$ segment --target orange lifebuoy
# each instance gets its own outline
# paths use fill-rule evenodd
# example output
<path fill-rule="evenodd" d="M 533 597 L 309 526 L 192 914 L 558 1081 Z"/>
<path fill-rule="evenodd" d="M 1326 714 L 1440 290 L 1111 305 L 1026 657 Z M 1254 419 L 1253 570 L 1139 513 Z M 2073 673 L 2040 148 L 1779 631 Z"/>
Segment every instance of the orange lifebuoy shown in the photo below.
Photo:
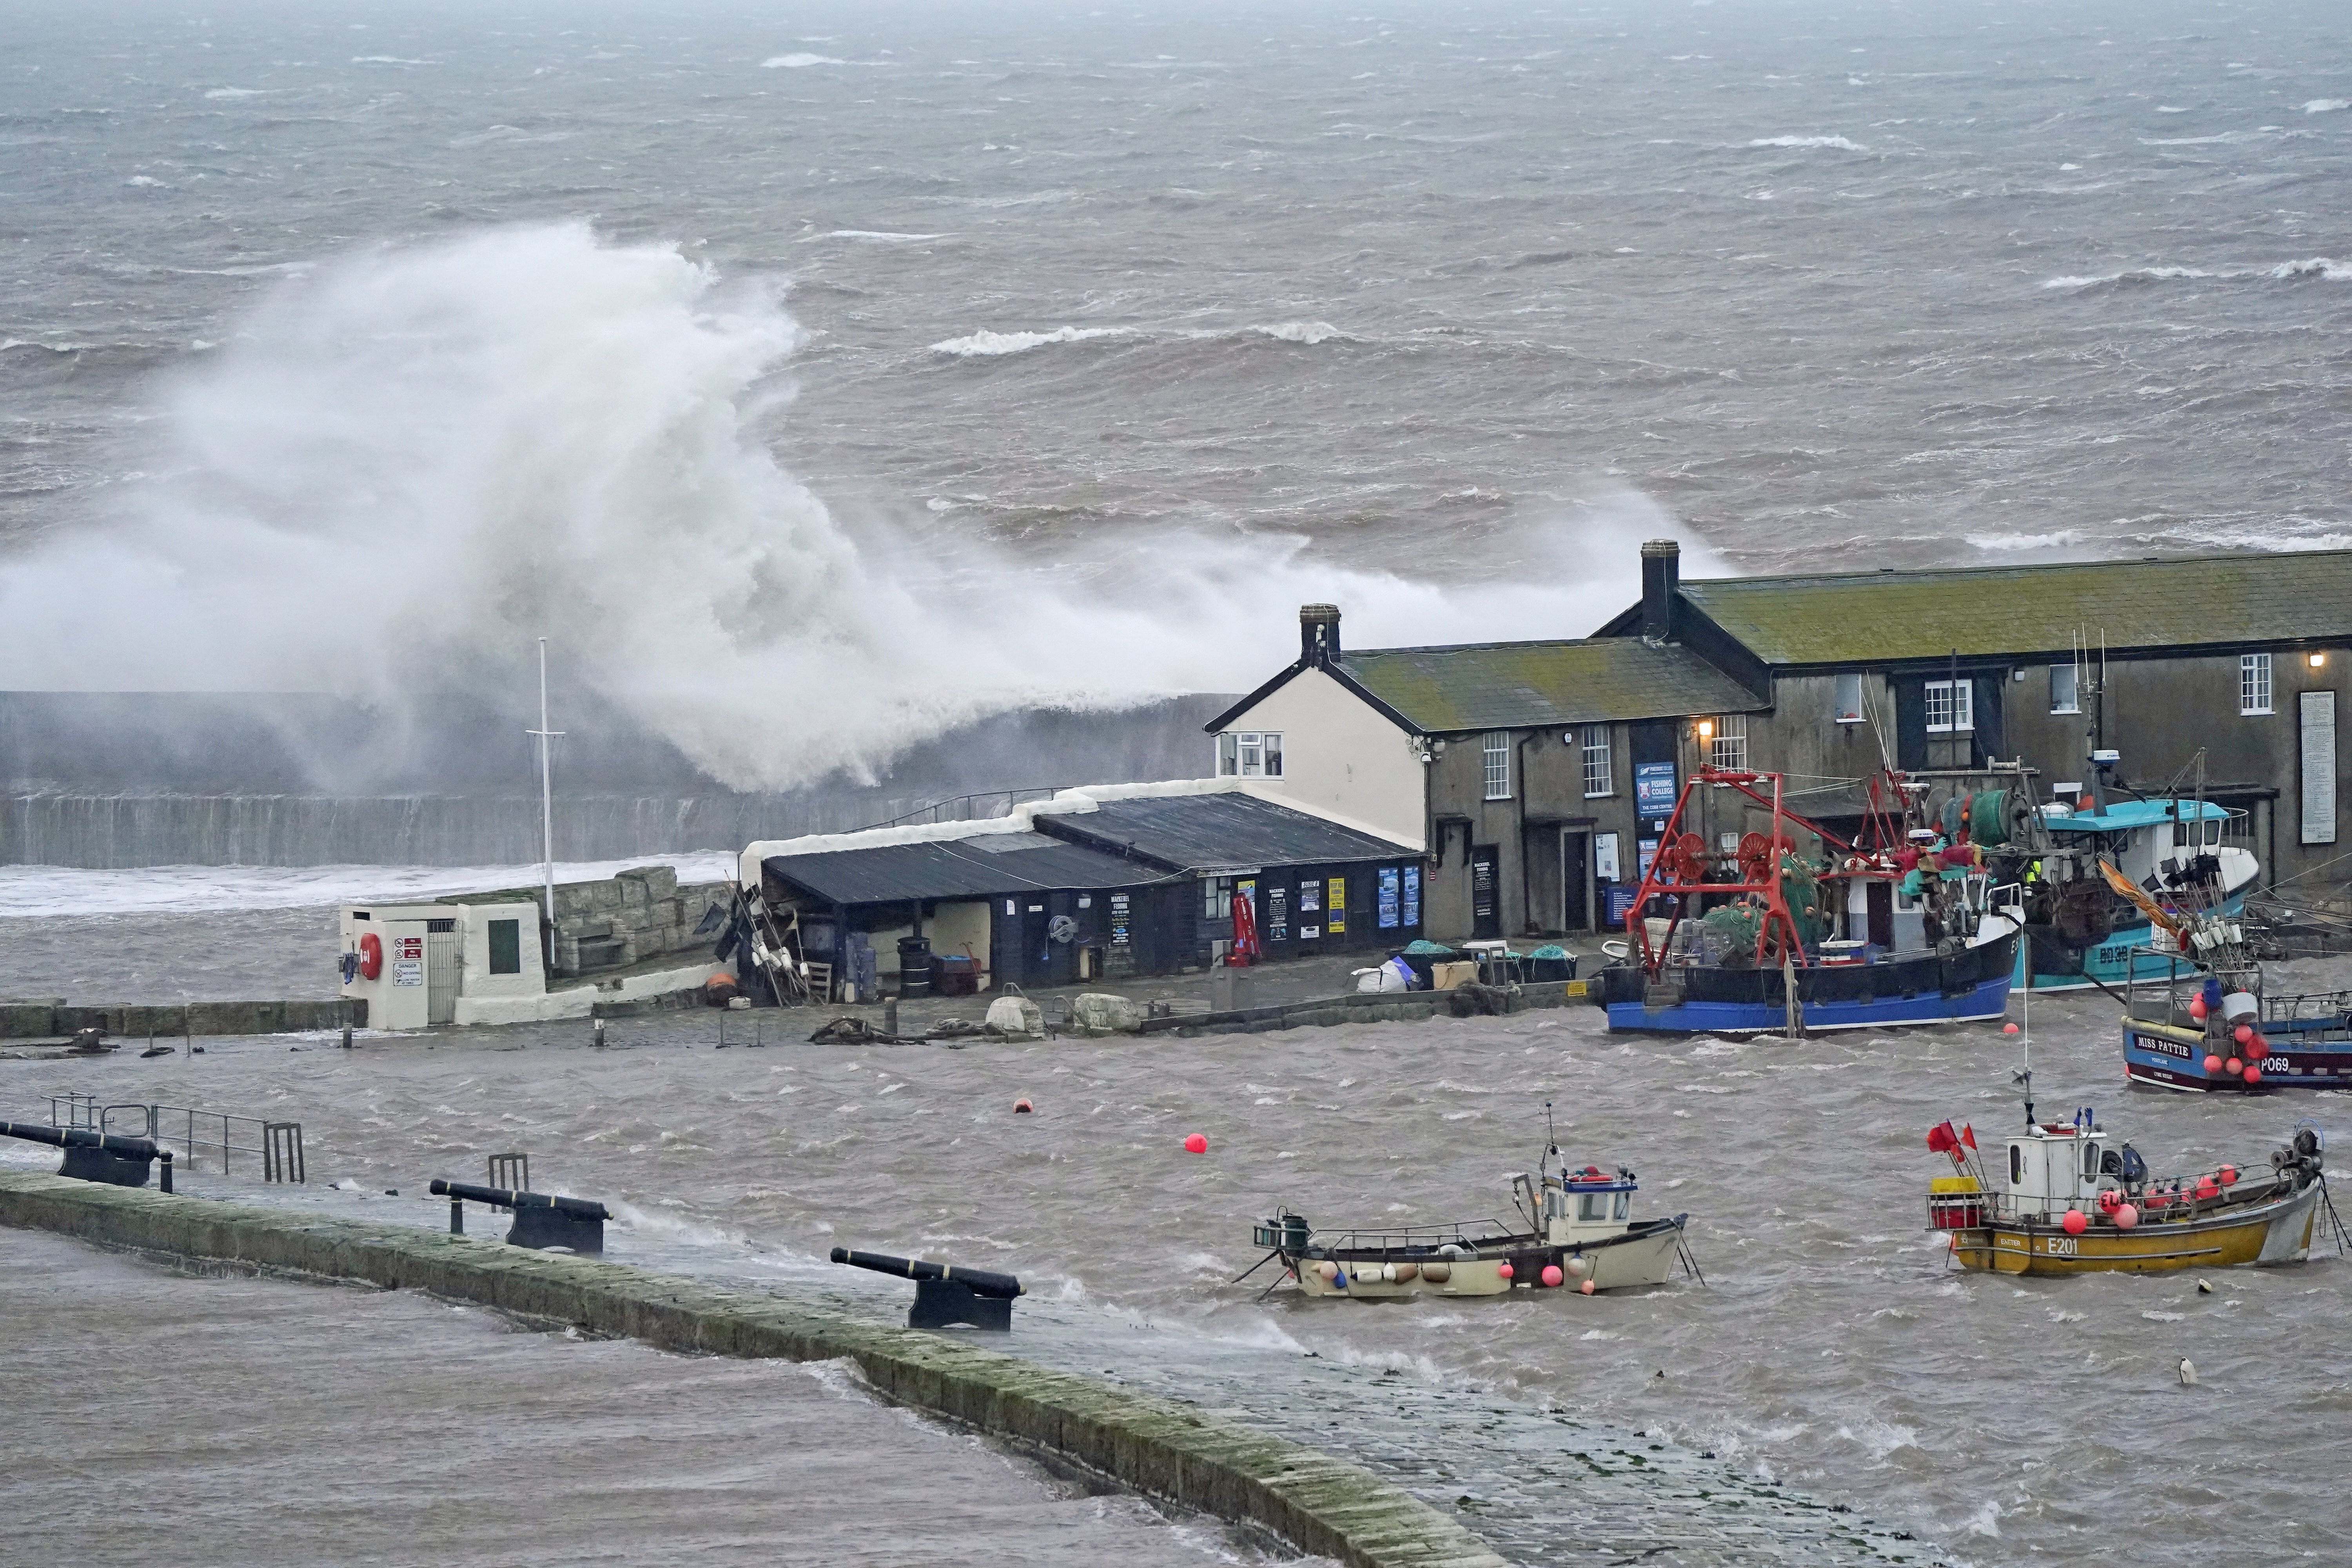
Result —
<path fill-rule="evenodd" d="M 359 973 L 362 979 L 374 980 L 380 976 L 383 967 L 383 946 L 381 936 L 371 931 L 362 936 L 359 943 L 362 959 Z"/>

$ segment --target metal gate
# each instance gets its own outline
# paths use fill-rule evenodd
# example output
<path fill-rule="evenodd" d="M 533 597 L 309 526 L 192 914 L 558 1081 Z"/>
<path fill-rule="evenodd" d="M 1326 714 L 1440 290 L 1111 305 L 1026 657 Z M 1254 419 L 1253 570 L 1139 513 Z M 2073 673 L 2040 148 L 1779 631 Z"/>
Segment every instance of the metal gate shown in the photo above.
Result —
<path fill-rule="evenodd" d="M 427 984 L 427 1025 L 454 1023 L 455 1004 L 459 989 L 460 941 L 454 919 L 428 921 L 425 946 L 425 963 Z"/>

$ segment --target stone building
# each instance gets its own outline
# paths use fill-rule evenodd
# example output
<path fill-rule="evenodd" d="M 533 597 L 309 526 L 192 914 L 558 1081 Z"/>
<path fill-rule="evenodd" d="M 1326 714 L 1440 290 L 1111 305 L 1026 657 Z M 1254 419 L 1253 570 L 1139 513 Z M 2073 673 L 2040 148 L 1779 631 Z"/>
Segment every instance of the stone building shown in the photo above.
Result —
<path fill-rule="evenodd" d="M 2346 882 L 2337 847 L 2338 692 L 2352 639 L 2352 551 L 1681 581 L 1675 543 L 1643 546 L 1643 598 L 1584 639 L 1355 651 L 1344 647 L 1336 606 L 1303 607 L 1300 658 L 1210 723 L 1218 770 L 1422 847 L 1429 933 L 1443 940 L 1584 931 L 1616 923 L 1681 782 L 1703 763 L 1784 773 L 1793 807 L 1832 826 L 1856 825 L 1865 780 L 1888 765 L 1930 779 L 2011 763 L 2037 797 L 2072 802 L 2102 776 L 2093 753 L 2116 752 L 2103 772 L 2109 788 L 2154 794 L 2194 788 L 2200 758 L 2206 796 L 2233 810 L 2230 833 L 2262 858 L 2269 882 L 2294 881 L 2306 898 Z M 1711 799 L 1696 826 L 1709 838 L 1746 825 Z"/>

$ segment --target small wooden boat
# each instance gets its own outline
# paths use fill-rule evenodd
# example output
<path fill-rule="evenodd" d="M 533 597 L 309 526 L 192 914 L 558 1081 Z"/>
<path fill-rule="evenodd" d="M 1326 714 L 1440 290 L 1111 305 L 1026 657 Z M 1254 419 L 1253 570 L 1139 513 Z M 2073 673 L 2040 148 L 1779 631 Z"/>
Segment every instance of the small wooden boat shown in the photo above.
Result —
<path fill-rule="evenodd" d="M 1514 1177 L 1514 1201 L 1521 1206 L 1521 1226 L 1486 1220 L 1432 1226 L 1318 1232 L 1301 1216 L 1286 1210 L 1254 1226 L 1253 1239 L 1285 1268 L 1308 1296 L 1377 1300 L 1427 1295 L 1458 1297 L 1501 1295 L 1516 1289 L 1566 1289 L 1590 1292 L 1663 1285 L 1682 1248 L 1688 1215 L 1635 1221 L 1631 1213 L 1637 1178 L 1622 1166 L 1612 1173 L 1591 1167 Z"/>
<path fill-rule="evenodd" d="M 1985 1178 L 1971 1130 L 1945 1122 L 1928 1133 L 1930 1149 L 1951 1155 L 1958 1173 L 1931 1181 L 1929 1228 L 1949 1232 L 1953 1256 L 1964 1268 L 2009 1274 L 2059 1275 L 2102 1271 L 2142 1272 L 2306 1261 L 2316 1214 L 2325 1197 L 2324 1137 L 2309 1125 L 2271 1155 L 2267 1172 L 2242 1171 L 2229 1165 L 2185 1177 L 2150 1181 L 2143 1160 L 2127 1142 L 2115 1147 L 2086 1107 L 2069 1123 L 2034 1123 L 2006 1142 L 2006 1184 L 1997 1189 Z"/>

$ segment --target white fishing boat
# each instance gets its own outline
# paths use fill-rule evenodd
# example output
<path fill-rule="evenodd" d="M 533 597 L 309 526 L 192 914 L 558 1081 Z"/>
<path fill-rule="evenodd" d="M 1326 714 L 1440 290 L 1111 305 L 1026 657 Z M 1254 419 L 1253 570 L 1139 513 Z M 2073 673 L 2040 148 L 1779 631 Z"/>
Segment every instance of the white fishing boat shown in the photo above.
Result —
<path fill-rule="evenodd" d="M 1512 1180 L 1519 1224 L 1481 1219 L 1421 1226 L 1382 1226 L 1319 1231 L 1287 1208 L 1254 1226 L 1254 1243 L 1270 1250 L 1258 1266 L 1276 1260 L 1307 1295 L 1383 1301 L 1423 1295 L 1463 1297 L 1502 1295 L 1513 1289 L 1570 1289 L 1586 1293 L 1656 1286 L 1666 1282 L 1678 1258 L 1696 1276 L 1685 1245 L 1687 1214 L 1643 1220 L 1632 1216 L 1636 1175 L 1625 1167 L 1609 1173 L 1591 1165 L 1552 1172 L 1548 1168 Z"/>

